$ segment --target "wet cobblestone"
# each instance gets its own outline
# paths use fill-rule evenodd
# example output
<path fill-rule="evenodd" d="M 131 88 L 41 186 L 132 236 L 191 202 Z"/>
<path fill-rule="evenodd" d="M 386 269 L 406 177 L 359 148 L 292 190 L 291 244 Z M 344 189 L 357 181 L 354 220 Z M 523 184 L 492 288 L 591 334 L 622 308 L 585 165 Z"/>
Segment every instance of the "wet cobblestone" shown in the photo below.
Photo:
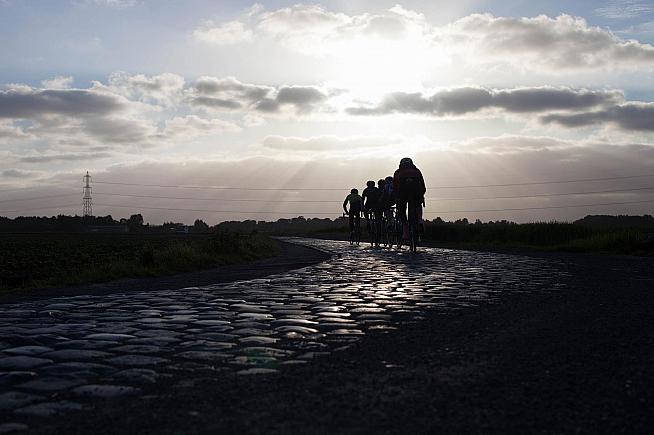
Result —
<path fill-rule="evenodd" d="M 384 331 L 401 327 L 403 323 L 418 321 L 426 310 L 456 310 L 491 301 L 505 293 L 552 291 L 563 287 L 564 273 L 559 265 L 549 260 L 499 254 L 423 248 L 417 256 L 406 252 L 373 250 L 367 247 L 351 247 L 345 242 L 299 239 L 293 241 L 333 253 L 331 260 L 306 268 L 265 278 L 203 287 L 94 296 L 64 297 L 18 304 L 3 305 L 0 310 L 0 413 L 15 421 L 4 424 L 5 430 L 22 428 L 28 417 L 49 417 L 92 407 L 96 400 L 143 394 L 143 388 L 163 378 L 196 371 L 211 376 L 223 376 L 224 370 L 246 376 L 273 373 L 290 364 L 302 364 L 347 346 L 371 330 Z"/>

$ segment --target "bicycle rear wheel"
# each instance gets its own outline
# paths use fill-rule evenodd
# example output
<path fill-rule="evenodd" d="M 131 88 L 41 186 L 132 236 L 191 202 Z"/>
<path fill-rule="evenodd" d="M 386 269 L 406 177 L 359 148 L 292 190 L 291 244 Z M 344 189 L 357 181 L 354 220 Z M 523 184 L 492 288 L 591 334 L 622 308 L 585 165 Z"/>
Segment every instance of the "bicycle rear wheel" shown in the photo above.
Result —
<path fill-rule="evenodd" d="M 417 226 L 418 228 L 417 218 L 418 220 L 417 211 L 417 204 L 411 201 L 408 206 L 409 228 L 409 246 L 412 253 L 417 253 L 418 231 Z"/>

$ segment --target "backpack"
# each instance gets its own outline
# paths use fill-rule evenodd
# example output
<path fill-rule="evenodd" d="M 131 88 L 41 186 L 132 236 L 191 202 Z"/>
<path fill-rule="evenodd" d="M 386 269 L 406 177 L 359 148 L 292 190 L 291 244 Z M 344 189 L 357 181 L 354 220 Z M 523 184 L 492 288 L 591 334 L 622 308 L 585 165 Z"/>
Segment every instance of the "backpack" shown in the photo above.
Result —
<path fill-rule="evenodd" d="M 401 194 L 410 197 L 417 197 L 421 195 L 421 189 L 420 182 L 418 177 L 406 177 L 399 179 L 399 190 Z"/>

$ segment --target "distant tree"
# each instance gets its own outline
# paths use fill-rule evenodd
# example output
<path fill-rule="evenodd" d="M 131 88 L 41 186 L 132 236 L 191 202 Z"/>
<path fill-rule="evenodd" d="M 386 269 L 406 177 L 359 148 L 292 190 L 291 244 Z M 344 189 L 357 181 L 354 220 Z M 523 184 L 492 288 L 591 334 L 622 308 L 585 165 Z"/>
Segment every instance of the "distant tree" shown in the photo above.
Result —
<path fill-rule="evenodd" d="M 197 219 L 196 219 L 193 225 L 192 230 L 193 233 L 205 233 L 209 232 L 209 227 L 203 220 Z"/>
<path fill-rule="evenodd" d="M 131 226 L 142 226 L 144 222 L 143 216 L 139 213 L 139 214 L 132 214 L 128 220 L 128 224 Z"/>

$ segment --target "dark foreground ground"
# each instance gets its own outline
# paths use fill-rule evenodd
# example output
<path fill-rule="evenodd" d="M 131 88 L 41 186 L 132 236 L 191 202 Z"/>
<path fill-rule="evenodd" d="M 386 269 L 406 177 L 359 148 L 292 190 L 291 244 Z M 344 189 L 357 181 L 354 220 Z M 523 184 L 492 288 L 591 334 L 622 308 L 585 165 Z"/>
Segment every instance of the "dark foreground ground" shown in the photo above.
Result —
<path fill-rule="evenodd" d="M 561 255 L 572 275 L 568 288 L 557 293 L 509 296 L 494 304 L 444 314 L 432 313 L 423 320 L 388 333 L 370 334 L 350 348 L 304 365 L 290 367 L 274 375 L 194 377 L 192 373 L 154 386 L 150 398 L 106 402 L 93 413 L 68 414 L 53 427 L 42 427 L 34 432 L 115 434 L 140 433 L 165 434 L 222 433 L 489 433 L 650 433 L 654 423 L 654 275 L 651 259 L 614 257 Z"/>
<path fill-rule="evenodd" d="M 270 258 L 237 264 L 220 266 L 215 268 L 172 275 L 148 278 L 127 278 L 103 283 L 78 285 L 59 288 L 27 289 L 8 290 L 0 293 L 0 303 L 14 303 L 42 298 L 61 296 L 72 296 L 90 294 L 98 295 L 134 291 L 172 289 L 185 287 L 200 286 L 246 279 L 254 279 L 303 267 L 328 259 L 329 255 L 317 250 L 277 240 L 280 248 L 280 254 Z"/>

